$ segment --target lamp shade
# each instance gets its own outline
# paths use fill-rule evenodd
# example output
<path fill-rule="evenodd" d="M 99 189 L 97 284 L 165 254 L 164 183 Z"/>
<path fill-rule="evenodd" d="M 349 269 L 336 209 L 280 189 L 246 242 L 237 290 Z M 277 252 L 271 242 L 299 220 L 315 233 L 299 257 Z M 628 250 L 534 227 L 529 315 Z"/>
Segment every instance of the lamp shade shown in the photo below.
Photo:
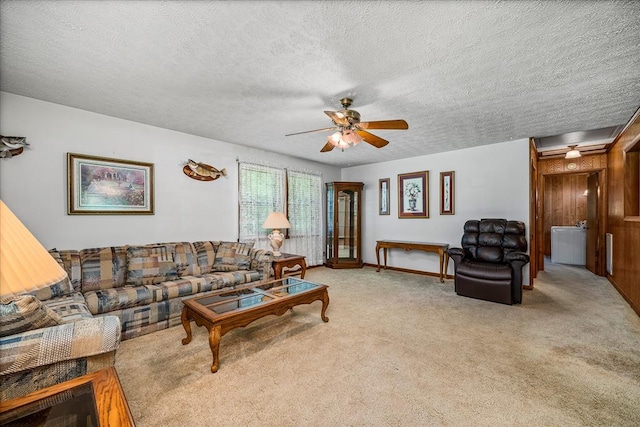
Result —
<path fill-rule="evenodd" d="M 282 229 L 291 228 L 291 226 L 285 215 L 281 212 L 271 212 L 268 216 L 262 226 L 263 228 L 272 229 Z"/>
<path fill-rule="evenodd" d="M 41 289 L 59 282 L 68 276 L 66 272 L 11 211 L 0 199 L 0 297 L 23 294 Z"/>

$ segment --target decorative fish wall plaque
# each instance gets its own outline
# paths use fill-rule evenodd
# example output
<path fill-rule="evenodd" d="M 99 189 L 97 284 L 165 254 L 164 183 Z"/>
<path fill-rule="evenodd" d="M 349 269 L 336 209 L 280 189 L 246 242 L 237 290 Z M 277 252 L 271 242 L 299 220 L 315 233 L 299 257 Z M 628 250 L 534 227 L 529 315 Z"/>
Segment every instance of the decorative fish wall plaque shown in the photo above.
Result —
<path fill-rule="evenodd" d="M 204 163 L 198 162 L 188 159 L 188 163 L 183 167 L 183 172 L 188 176 L 196 180 L 203 181 L 211 181 L 217 179 L 221 176 L 226 176 L 227 172 L 225 168 L 219 170 L 210 165 Z"/>
<path fill-rule="evenodd" d="M 24 147 L 29 145 L 26 141 L 26 137 L 4 136 L 0 135 L 0 158 L 10 158 L 18 155 L 22 153 L 24 149 Z"/>

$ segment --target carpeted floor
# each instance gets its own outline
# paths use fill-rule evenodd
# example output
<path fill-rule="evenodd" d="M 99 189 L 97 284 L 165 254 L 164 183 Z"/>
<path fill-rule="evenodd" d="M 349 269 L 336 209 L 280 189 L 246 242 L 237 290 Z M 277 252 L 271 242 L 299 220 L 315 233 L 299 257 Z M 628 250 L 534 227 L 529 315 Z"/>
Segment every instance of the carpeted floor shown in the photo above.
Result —
<path fill-rule="evenodd" d="M 523 305 L 509 306 L 456 296 L 451 279 L 442 284 L 435 278 L 391 271 L 376 273 L 374 268 L 351 270 L 310 269 L 305 279 L 330 285 L 329 323 L 320 320 L 321 302 L 297 307 L 280 317 L 270 316 L 222 337 L 219 372 L 210 374 L 211 357 L 206 329 L 192 326 L 194 337 L 189 346 L 180 344 L 185 333 L 181 326 L 122 342 L 115 364 L 137 426 L 445 426 L 640 426 L 640 319 L 605 278 L 596 277 L 583 268 L 548 264 L 536 282 L 535 291 L 525 291 Z"/>

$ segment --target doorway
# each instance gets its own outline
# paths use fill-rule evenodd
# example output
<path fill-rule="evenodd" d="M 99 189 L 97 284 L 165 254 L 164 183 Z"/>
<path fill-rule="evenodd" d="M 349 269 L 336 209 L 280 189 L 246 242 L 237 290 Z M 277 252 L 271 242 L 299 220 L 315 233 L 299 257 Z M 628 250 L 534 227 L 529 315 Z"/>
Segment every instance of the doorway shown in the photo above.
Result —
<path fill-rule="evenodd" d="M 603 170 L 552 174 L 543 175 L 541 190 L 542 198 L 539 228 L 542 236 L 538 259 L 541 264 L 538 270 L 544 270 L 545 258 L 551 258 L 551 226 L 563 226 L 570 227 L 583 224 L 586 229 L 586 255 L 584 267 L 594 274 L 605 277 L 604 225 L 602 208 L 604 208 L 602 187 L 603 189 Z"/>

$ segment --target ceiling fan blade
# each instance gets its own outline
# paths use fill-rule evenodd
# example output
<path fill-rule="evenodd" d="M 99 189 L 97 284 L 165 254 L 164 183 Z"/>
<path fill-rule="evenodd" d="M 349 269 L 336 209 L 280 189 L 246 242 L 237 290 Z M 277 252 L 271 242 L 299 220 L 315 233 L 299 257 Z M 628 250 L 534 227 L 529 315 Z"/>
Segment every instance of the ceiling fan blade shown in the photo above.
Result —
<path fill-rule="evenodd" d="M 357 126 L 364 130 L 365 129 L 391 129 L 404 130 L 408 129 L 408 123 L 404 120 L 387 120 L 383 121 L 360 122 Z"/>
<path fill-rule="evenodd" d="M 324 111 L 325 114 L 329 116 L 334 123 L 338 126 L 348 126 L 351 124 L 350 123 L 347 117 L 339 111 Z"/>
<path fill-rule="evenodd" d="M 337 130 L 337 127 L 328 127 L 330 128 L 325 128 L 307 131 L 298 132 L 296 133 L 291 133 L 284 136 L 289 136 L 303 134 L 307 133 L 320 132 L 326 131 Z"/>
<path fill-rule="evenodd" d="M 356 129 L 356 133 L 366 142 L 378 148 L 381 148 L 387 145 L 389 141 L 383 139 L 364 130 Z"/>
<path fill-rule="evenodd" d="M 331 151 L 334 147 L 334 145 L 329 142 L 327 142 L 320 151 L 321 152 L 327 152 Z"/>

